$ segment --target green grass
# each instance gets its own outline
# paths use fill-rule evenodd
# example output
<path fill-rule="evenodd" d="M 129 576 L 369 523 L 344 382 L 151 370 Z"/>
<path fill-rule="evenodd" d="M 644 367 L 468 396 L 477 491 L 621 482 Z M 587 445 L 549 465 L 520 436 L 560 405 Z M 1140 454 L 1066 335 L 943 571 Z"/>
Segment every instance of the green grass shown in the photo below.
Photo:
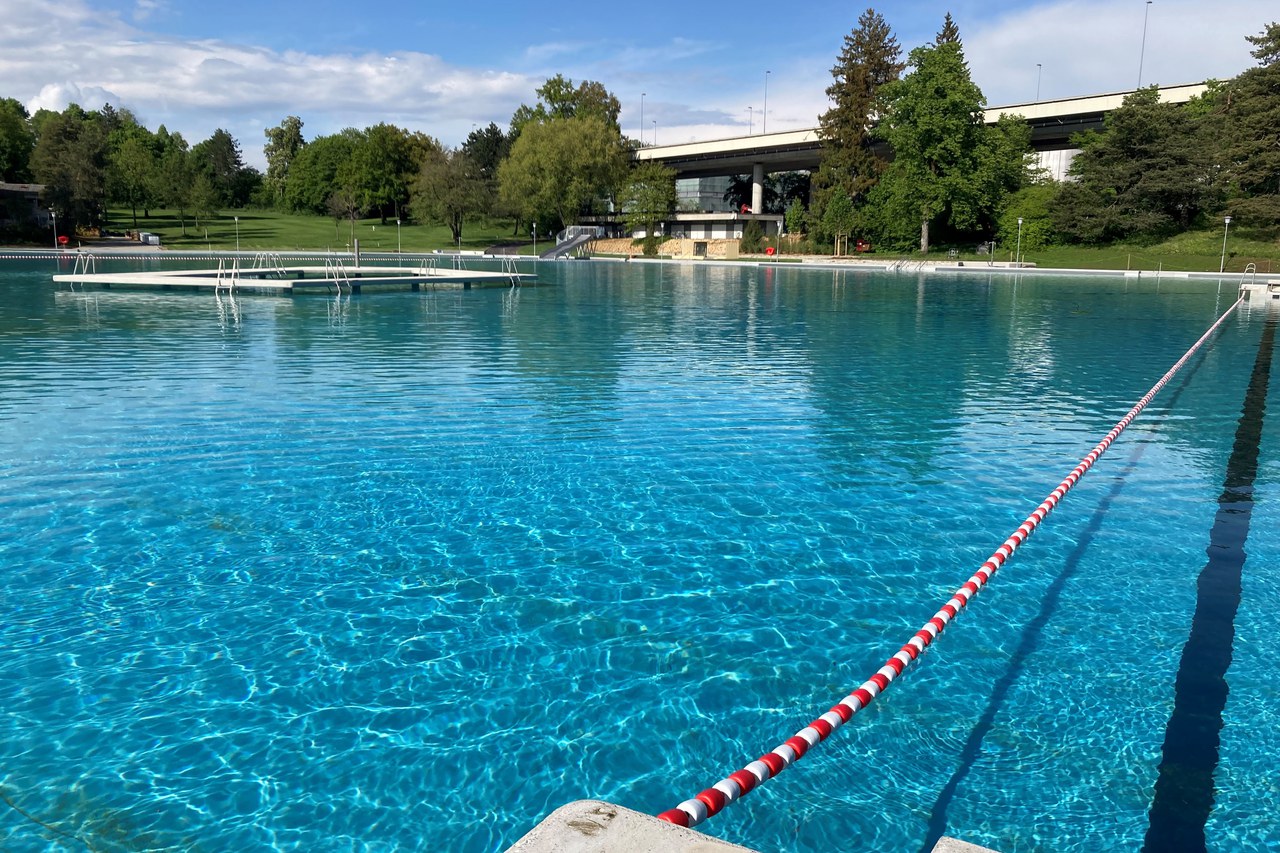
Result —
<path fill-rule="evenodd" d="M 322 250 L 350 251 L 351 223 L 326 217 L 255 210 L 232 211 L 196 225 L 194 218 L 188 216 L 186 237 L 174 211 L 153 210 L 150 217 L 139 216 L 138 229 L 160 234 L 164 246 L 171 249 L 236 249 L 237 216 L 242 251 L 273 250 Z M 1023 260 L 1041 267 L 1072 269 L 1155 270 L 1217 272 L 1221 257 L 1223 231 L 1213 228 L 1187 232 L 1156 245 L 1119 245 L 1108 247 L 1023 247 Z M 1280 272 L 1280 234 L 1274 231 L 1236 227 L 1228 234 L 1226 271 L 1241 273 L 1248 263 L 1255 263 L 1259 273 Z M 510 220 L 468 222 L 463 230 L 462 250 L 481 250 L 500 243 L 518 243 L 521 254 L 534 252 L 527 235 L 514 239 Z M 448 227 L 405 223 L 399 228 L 399 244 L 403 253 L 455 248 Z M 353 232 L 364 251 L 396 251 L 398 231 L 393 220 L 384 225 L 377 218 L 357 221 Z M 129 211 L 112 210 L 110 227 L 117 232 L 133 226 Z M 963 250 L 958 258 L 970 263 L 985 263 L 989 257 Z M 879 252 L 867 257 L 883 260 L 926 257 Z M 995 260 L 1003 263 L 1012 259 L 1013 246 L 997 248 Z M 941 246 L 927 256 L 930 261 L 947 259 L 947 248 Z M 550 248 L 550 239 L 539 241 L 538 249 Z M 774 259 L 788 261 L 787 253 Z"/>
<path fill-rule="evenodd" d="M 363 251 L 395 252 L 398 246 L 405 253 L 456 248 L 447 226 L 401 223 L 397 240 L 397 228 L 394 219 L 383 225 L 378 218 L 358 220 L 353 229 L 349 221 L 336 222 L 330 217 L 290 214 L 259 210 L 228 211 L 212 219 L 201 219 L 199 225 L 188 213 L 185 237 L 176 211 L 151 209 L 149 217 L 138 216 L 138 230 L 160 234 L 163 247 L 179 250 L 209 249 L 234 250 L 237 246 L 237 226 L 241 251 L 270 250 L 320 250 L 349 251 L 353 232 Z M 487 222 L 467 222 L 463 229 L 461 248 L 465 250 L 482 250 L 499 243 L 521 243 L 520 252 L 529 253 L 534 251 L 528 237 L 512 237 L 512 220 L 492 220 Z M 110 228 L 114 233 L 133 229 L 132 214 L 126 210 L 112 210 Z M 539 240 L 539 249 L 549 248 L 551 243 Z"/>
<path fill-rule="evenodd" d="M 1185 232 L 1156 245 L 1118 245 L 1097 248 L 1091 247 L 1059 246 L 1040 248 L 1023 247 L 1024 262 L 1050 268 L 1158 271 L 1217 272 L 1222 259 L 1223 230 L 1218 228 Z M 1249 263 L 1254 263 L 1261 274 L 1280 270 L 1280 242 L 1274 230 L 1234 228 L 1228 235 L 1225 269 L 1229 272 L 1242 272 Z M 1005 262 L 1011 261 L 1014 246 L 998 247 L 994 260 Z M 963 252 L 962 260 L 986 263 L 987 257 Z"/>

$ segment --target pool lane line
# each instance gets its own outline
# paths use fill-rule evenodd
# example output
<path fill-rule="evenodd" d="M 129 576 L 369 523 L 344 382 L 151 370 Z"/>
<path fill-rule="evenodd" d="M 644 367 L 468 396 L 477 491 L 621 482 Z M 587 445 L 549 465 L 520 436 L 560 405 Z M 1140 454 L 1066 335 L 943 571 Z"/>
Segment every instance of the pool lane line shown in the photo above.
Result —
<path fill-rule="evenodd" d="M 1191 627 L 1176 676 L 1174 705 L 1166 732 L 1143 851 L 1206 851 L 1205 827 L 1214 803 L 1214 776 L 1218 763 L 1224 710 L 1229 690 L 1225 675 L 1231 663 L 1235 633 L 1234 622 L 1242 594 L 1242 571 L 1246 558 L 1245 545 L 1250 528 L 1254 489 L 1272 360 L 1277 319 L 1275 313 L 1269 313 L 1243 403 L 1206 554 L 1208 559 L 1197 580 L 1197 599 Z"/>
<path fill-rule="evenodd" d="M 659 819 L 682 826 L 692 827 L 719 813 L 728 804 L 744 796 L 760 784 L 775 777 L 869 704 L 921 655 L 978 593 L 1146 406 L 1243 302 L 1242 294 L 1077 465 L 934 616 L 875 673 L 854 691 L 783 743 L 694 797 L 658 815 Z"/>
<path fill-rule="evenodd" d="M 1100 499 L 1081 536 L 1063 563 L 1063 567 L 1047 588 L 1036 616 L 1023 627 L 1019 643 L 1010 658 L 1004 673 L 997 681 L 982 714 L 971 730 L 961 749 L 957 767 L 939 793 L 931 810 L 926 837 L 919 853 L 929 853 L 947 832 L 947 813 L 959 787 L 965 780 L 976 763 L 986 736 L 994 728 L 996 716 L 1002 709 L 1010 691 L 1021 675 L 1027 659 L 1038 650 L 1043 631 L 1057 611 L 1067 584 L 1075 575 L 1085 554 L 1092 544 L 1112 506 L 1119 497 L 1130 475 L 1135 471 L 1150 445 L 1150 441 L 1139 441 L 1105 495 Z M 1171 411 L 1204 361 L 1200 360 L 1191 368 L 1173 390 L 1166 404 L 1166 411 Z"/>

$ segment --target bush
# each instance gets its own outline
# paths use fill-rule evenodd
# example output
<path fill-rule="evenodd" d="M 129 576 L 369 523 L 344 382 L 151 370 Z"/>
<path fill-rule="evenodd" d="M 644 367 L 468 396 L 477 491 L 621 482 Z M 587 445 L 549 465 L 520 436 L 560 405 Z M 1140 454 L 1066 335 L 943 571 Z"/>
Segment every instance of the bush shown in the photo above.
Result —
<path fill-rule="evenodd" d="M 743 235 L 740 241 L 740 251 L 746 253 L 757 253 L 761 252 L 764 239 L 763 229 L 759 221 L 753 219 L 748 222 L 744 229 Z"/>

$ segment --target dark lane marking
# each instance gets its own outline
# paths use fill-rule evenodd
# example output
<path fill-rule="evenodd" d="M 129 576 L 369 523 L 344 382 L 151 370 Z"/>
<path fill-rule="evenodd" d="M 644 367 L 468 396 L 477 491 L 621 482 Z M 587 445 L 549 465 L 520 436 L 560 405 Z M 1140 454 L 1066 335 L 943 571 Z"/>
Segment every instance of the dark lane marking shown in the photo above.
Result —
<path fill-rule="evenodd" d="M 1075 546 L 1065 559 L 1062 569 L 1046 590 L 1037 614 L 1022 630 L 1018 646 L 1010 658 L 1007 669 L 995 685 L 982 714 L 970 732 L 960 752 L 958 765 L 936 799 L 930 815 L 926 838 L 920 853 L 930 853 L 947 830 L 947 813 L 960 785 L 967 777 L 979 757 L 984 740 L 994 727 L 996 719 L 1015 683 L 1020 677 L 1028 659 L 1039 648 L 1044 629 L 1058 610 L 1067 582 L 1072 579 L 1099 531 L 1110 509 L 1141 460 L 1149 444 L 1149 440 L 1140 440 L 1100 501 Z M 1198 359 L 1173 390 L 1165 405 L 1165 412 L 1171 411 L 1203 361 Z M 1158 425 L 1163 419 L 1162 415 L 1152 420 Z"/>
<path fill-rule="evenodd" d="M 1275 336 L 1276 315 L 1271 313 L 1266 322 L 1240 416 L 1207 552 L 1208 560 L 1198 579 L 1196 608 L 1176 679 L 1174 706 L 1167 729 L 1143 851 L 1171 853 L 1206 850 L 1205 826 L 1214 802 L 1214 774 L 1218 763 L 1222 717 L 1228 693 L 1226 674 L 1232 659 L 1234 621 L 1241 595 L 1242 572 L 1253 504 L 1253 495 Z"/>

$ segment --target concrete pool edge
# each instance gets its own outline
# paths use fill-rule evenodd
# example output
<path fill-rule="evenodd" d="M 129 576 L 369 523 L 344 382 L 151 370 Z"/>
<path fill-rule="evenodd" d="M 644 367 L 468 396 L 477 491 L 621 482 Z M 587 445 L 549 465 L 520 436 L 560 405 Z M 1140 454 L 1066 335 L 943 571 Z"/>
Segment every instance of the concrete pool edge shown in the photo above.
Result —
<path fill-rule="evenodd" d="M 756 853 L 750 849 L 663 821 L 652 816 L 599 800 L 579 800 L 558 808 L 509 848 L 506 853 L 733 853 Z M 944 836 L 933 849 L 933 853 L 996 853 L 988 849 Z"/>

